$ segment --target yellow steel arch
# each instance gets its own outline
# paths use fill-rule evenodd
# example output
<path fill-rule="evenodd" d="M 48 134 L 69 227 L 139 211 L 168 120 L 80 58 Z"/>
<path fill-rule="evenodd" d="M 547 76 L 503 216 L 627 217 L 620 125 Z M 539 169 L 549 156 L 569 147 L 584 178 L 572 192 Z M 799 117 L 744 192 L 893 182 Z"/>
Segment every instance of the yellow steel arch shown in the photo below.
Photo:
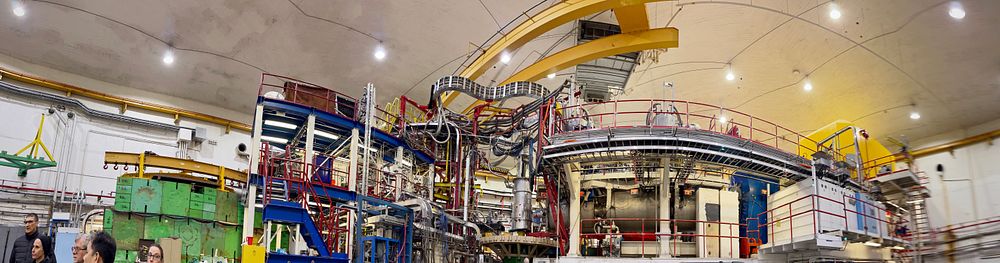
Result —
<path fill-rule="evenodd" d="M 458 75 L 474 80 L 480 76 L 497 61 L 503 52 L 515 50 L 534 38 L 559 26 L 579 18 L 602 11 L 614 9 L 619 18 L 619 22 L 625 31 L 648 28 L 648 18 L 646 17 L 644 4 L 648 3 L 669 0 L 565 0 L 546 9 L 516 27 L 489 47 L 469 66 Z M 454 92 L 448 92 L 441 101 L 443 106 L 447 106 L 457 97 L 458 93 Z M 624 8 L 637 5 L 643 8 Z M 645 27 L 641 26 L 645 20 Z"/>
<path fill-rule="evenodd" d="M 658 28 L 614 35 L 592 41 L 566 49 L 543 59 L 520 71 L 503 81 L 500 85 L 504 85 L 516 81 L 534 81 L 542 78 L 551 73 L 591 60 L 614 55 L 651 49 L 673 48 L 678 46 L 678 30 L 674 28 Z"/>

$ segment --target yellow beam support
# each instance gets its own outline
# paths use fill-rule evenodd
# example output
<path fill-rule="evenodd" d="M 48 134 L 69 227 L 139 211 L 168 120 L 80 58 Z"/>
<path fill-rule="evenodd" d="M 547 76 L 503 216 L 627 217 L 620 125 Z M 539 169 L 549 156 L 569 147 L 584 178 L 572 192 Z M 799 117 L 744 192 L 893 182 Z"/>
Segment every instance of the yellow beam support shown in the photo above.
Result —
<path fill-rule="evenodd" d="M 138 172 L 140 177 L 145 176 L 145 170 L 151 167 L 171 169 L 191 173 L 197 173 L 206 175 L 215 176 L 220 180 L 228 179 L 234 180 L 240 182 L 247 182 L 247 173 L 217 165 L 192 160 L 161 156 L 147 155 L 144 153 L 139 154 L 135 153 L 111 152 L 105 152 L 105 162 L 111 164 L 134 165 L 140 167 Z M 219 181 L 220 185 L 225 182 Z"/>
<path fill-rule="evenodd" d="M 489 68 L 496 63 L 503 52 L 511 52 L 515 50 L 544 33 L 564 24 L 591 14 L 603 11 L 621 8 L 626 6 L 641 5 L 652 2 L 666 1 L 668 0 L 565 0 L 553 5 L 527 20 L 513 29 L 490 46 L 468 67 L 458 75 L 474 80 L 480 76 Z M 458 92 L 448 92 L 441 101 L 442 106 L 447 106 L 458 96 Z"/>
<path fill-rule="evenodd" d="M 500 85 L 504 85 L 517 81 L 534 81 L 542 78 L 551 73 L 588 61 L 613 55 L 644 50 L 678 47 L 678 30 L 674 28 L 659 28 L 609 36 L 566 49 L 543 59 L 525 68 L 503 81 Z"/>
<path fill-rule="evenodd" d="M 651 29 L 650 28 L 645 4 L 639 4 L 637 5 L 631 5 L 613 9 L 615 15 L 621 29 L 622 33 L 628 33 Z"/>

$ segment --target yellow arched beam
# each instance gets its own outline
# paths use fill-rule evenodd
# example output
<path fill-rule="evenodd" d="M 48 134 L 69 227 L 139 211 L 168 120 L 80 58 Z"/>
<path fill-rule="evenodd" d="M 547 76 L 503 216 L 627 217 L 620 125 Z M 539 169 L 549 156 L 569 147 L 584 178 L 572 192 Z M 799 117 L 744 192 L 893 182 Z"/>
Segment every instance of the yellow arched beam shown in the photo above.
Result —
<path fill-rule="evenodd" d="M 626 53 L 652 49 L 673 48 L 678 46 L 678 30 L 674 28 L 660 28 L 613 35 L 592 41 L 566 49 L 543 59 L 525 68 L 503 81 L 500 85 L 504 85 L 517 81 L 534 81 L 542 78 L 551 73 L 585 62 L 600 58 Z"/>
<path fill-rule="evenodd" d="M 531 40 L 559 26 L 588 15 L 607 10 L 618 9 L 629 6 L 640 5 L 647 3 L 669 0 L 566 0 L 553 5 L 519 25 L 498 40 L 488 48 L 469 66 L 458 75 L 474 80 L 480 76 L 489 68 L 496 63 L 503 52 L 516 50 Z M 443 106 L 447 106 L 458 96 L 458 92 L 448 92 L 441 101 Z M 648 26 L 648 18 L 643 10 L 642 15 Z M 627 10 L 629 14 L 633 14 L 632 10 Z M 639 24 L 630 22 L 628 24 Z"/>
<path fill-rule="evenodd" d="M 650 29 L 646 8 L 644 4 L 640 5 L 634 5 L 626 6 L 614 9 L 613 11 L 621 29 L 622 34 Z"/>

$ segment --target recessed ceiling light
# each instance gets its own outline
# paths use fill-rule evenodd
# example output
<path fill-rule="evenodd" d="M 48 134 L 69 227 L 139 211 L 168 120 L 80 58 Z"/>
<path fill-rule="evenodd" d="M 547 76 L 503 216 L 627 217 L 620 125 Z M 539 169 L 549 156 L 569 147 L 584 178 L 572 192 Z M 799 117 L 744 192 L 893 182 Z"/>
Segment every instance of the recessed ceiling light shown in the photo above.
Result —
<path fill-rule="evenodd" d="M 813 85 L 808 81 L 807 80 L 803 87 L 803 90 L 809 92 L 807 91 L 811 91 L 813 89 Z"/>
<path fill-rule="evenodd" d="M 297 129 L 297 125 L 284 122 L 277 121 L 271 120 L 265 120 L 264 123 L 265 126 L 272 126 L 292 130 Z"/>
<path fill-rule="evenodd" d="M 549 79 L 553 79 L 556 75 L 555 73 L 551 73 L 547 75 L 548 80 Z"/>
<path fill-rule="evenodd" d="M 726 76 L 725 75 L 726 80 L 730 80 L 731 81 L 735 79 L 735 77 L 734 73 L 730 70 L 728 70 Z"/>
<path fill-rule="evenodd" d="M 911 119 L 916 120 L 921 118 L 921 115 L 917 112 L 911 112 L 910 117 Z"/>
<path fill-rule="evenodd" d="M 842 14 L 835 6 L 829 13 L 830 18 L 835 19 L 835 20 L 841 18 Z"/>
<path fill-rule="evenodd" d="M 14 15 L 18 17 L 22 17 L 26 14 L 26 10 L 23 6 L 23 5 L 17 2 L 14 2 L 13 4 L 12 11 Z"/>
<path fill-rule="evenodd" d="M 163 56 L 162 61 L 165 65 L 171 65 L 174 63 L 175 59 L 175 58 L 171 51 L 166 51 Z"/>
<path fill-rule="evenodd" d="M 287 144 L 288 140 L 286 139 L 268 136 L 261 136 L 261 139 L 265 141 L 275 142 L 276 143 L 283 144 Z"/>
<path fill-rule="evenodd" d="M 953 4 L 951 8 L 950 8 L 948 12 L 950 16 L 956 19 L 962 19 L 965 17 L 966 13 L 963 8 L 959 5 L 957 4 Z"/>
<path fill-rule="evenodd" d="M 314 130 L 314 134 L 319 136 L 327 138 L 332 140 L 336 140 L 339 139 L 339 136 L 323 131 L 319 130 Z"/>
<path fill-rule="evenodd" d="M 727 119 L 725 116 L 720 116 L 718 120 L 719 122 L 723 124 L 727 123 L 728 120 Z"/>
<path fill-rule="evenodd" d="M 375 48 L 374 56 L 376 59 L 380 61 L 384 59 L 385 58 L 387 54 L 386 51 L 382 45 L 381 44 Z"/>
<path fill-rule="evenodd" d="M 507 64 L 510 62 L 511 58 L 510 54 L 509 54 L 505 52 L 501 55 L 500 62 L 501 60 L 501 63 Z"/>

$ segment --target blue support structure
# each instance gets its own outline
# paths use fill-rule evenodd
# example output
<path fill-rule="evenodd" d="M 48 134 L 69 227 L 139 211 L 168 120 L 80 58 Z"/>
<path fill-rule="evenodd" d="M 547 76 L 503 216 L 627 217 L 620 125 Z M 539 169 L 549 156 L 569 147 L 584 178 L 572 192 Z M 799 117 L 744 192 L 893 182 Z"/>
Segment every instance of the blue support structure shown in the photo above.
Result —
<path fill-rule="evenodd" d="M 362 195 L 357 195 L 357 202 L 358 206 L 357 213 L 357 219 L 354 231 L 356 240 L 355 247 L 356 250 L 354 262 L 359 263 L 368 263 L 391 262 L 408 263 L 412 262 L 413 218 L 413 211 L 409 208 L 392 203 L 384 200 Z M 395 227 L 393 230 L 402 236 L 402 240 L 376 236 L 364 236 L 362 229 L 363 220 L 368 214 L 375 215 L 387 215 L 404 219 L 406 223 L 403 227 Z M 369 205 L 386 209 L 368 210 L 364 209 L 365 205 Z M 372 246 L 366 251 L 363 249 L 367 241 Z M 390 262 L 388 257 L 395 255 L 399 260 L 394 258 Z M 387 251 L 390 249 L 402 249 L 399 251 Z M 370 261 L 365 260 L 366 256 Z"/>
<path fill-rule="evenodd" d="M 363 134 L 364 130 L 364 124 L 344 116 L 327 112 L 310 107 L 281 100 L 270 99 L 262 97 L 258 97 L 258 103 L 263 105 L 266 108 L 278 109 L 283 111 L 294 112 L 306 116 L 311 114 L 316 116 L 317 120 L 321 120 L 335 126 L 346 130 L 357 129 Z M 421 151 L 415 149 L 400 139 L 394 136 L 377 129 L 372 129 L 372 139 L 376 141 L 382 142 L 391 147 L 402 147 L 406 150 L 412 152 L 417 159 L 425 163 L 433 163 L 433 158 L 429 155 Z"/>

